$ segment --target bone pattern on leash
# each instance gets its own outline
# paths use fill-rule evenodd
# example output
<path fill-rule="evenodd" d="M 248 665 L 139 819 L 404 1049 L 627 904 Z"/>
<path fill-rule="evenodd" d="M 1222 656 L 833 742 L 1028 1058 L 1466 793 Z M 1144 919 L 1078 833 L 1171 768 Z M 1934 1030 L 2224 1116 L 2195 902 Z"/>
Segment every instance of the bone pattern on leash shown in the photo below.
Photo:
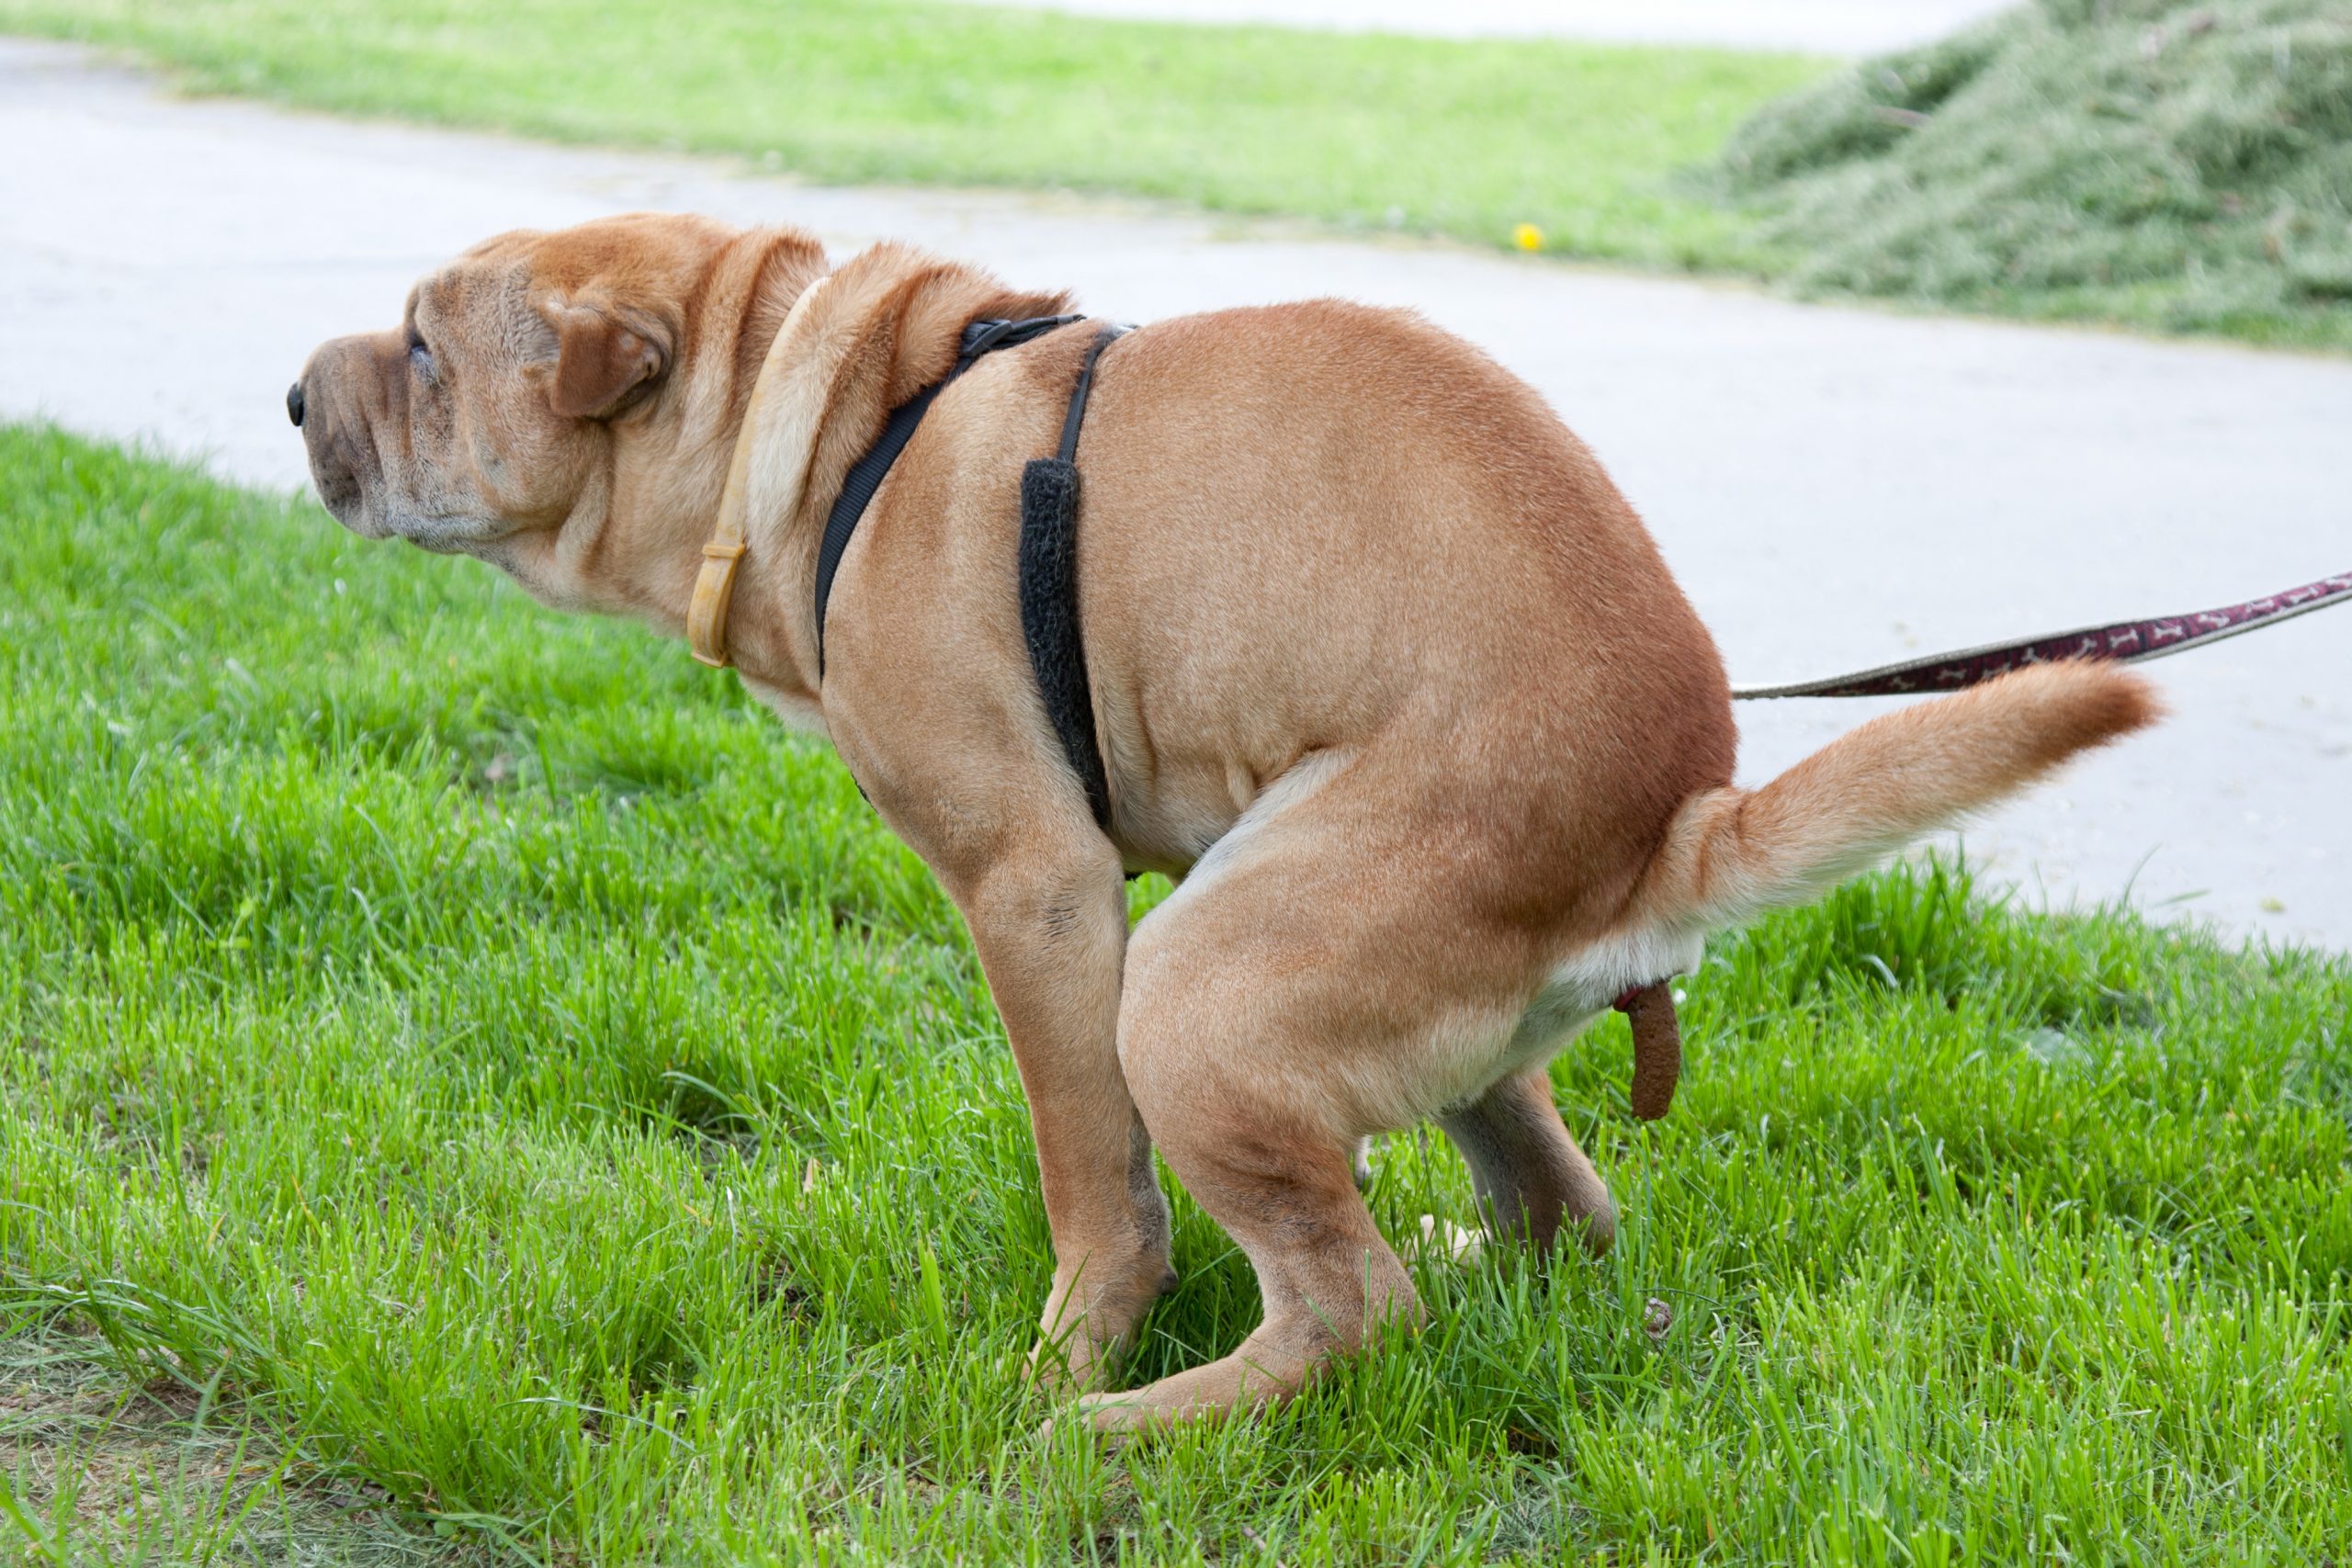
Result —
<path fill-rule="evenodd" d="M 2352 598 L 2352 572 L 2346 572 L 2261 598 L 2211 610 L 2082 628 L 2019 641 L 1944 653 L 1821 680 L 1771 686 L 1734 687 L 1733 697 L 1744 700 L 1797 697 L 1855 697 L 1930 694 L 1963 690 L 2019 668 L 2065 660 L 2144 661 L 2248 633 Z"/>

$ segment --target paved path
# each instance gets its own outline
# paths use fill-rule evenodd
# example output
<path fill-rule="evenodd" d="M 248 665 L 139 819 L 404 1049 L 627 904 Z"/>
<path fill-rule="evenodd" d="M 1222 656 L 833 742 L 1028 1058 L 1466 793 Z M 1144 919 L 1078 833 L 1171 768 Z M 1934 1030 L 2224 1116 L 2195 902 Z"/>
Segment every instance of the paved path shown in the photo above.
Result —
<path fill-rule="evenodd" d="M 1800 51 L 1829 54 L 1871 55 L 1923 43 L 2005 7 L 2009 0 L 1449 0 L 1443 5 L 1426 0 L 1014 0 L 1026 7 L 1130 18 L 1209 23 L 1270 23 L 1286 26 L 1449 37 L 1538 36 Z"/>
<path fill-rule="evenodd" d="M 1130 319 L 1324 292 L 1412 305 L 1486 345 L 1543 389 L 1642 508 L 1742 681 L 1815 674 L 2015 633 L 2229 602 L 2352 567 L 2352 362 L 1796 305 L 1735 289 L 1632 277 L 1425 244 L 1372 245 L 1157 210 L 1026 196 L 819 189 L 684 160 L 566 150 L 171 98 L 65 50 L 0 40 L 0 417 L 49 413 L 74 427 L 208 453 L 224 474 L 270 486 L 302 482 L 301 450 L 281 411 L 283 389 L 316 340 L 393 321 L 412 277 L 468 243 L 507 226 L 561 224 L 623 207 L 674 208 L 808 224 L 842 249 L 891 234 L 984 261 L 1012 279 L 1074 285 L 1085 309 Z M 2179 712 L 2165 731 L 2078 766 L 2060 784 L 1979 826 L 1969 851 L 2039 898 L 2135 901 L 2352 949 L 2352 609 L 2342 608 L 2153 667 Z M 1768 775 L 1882 705 L 1814 701 L 1744 706 L 1744 776 Z"/>

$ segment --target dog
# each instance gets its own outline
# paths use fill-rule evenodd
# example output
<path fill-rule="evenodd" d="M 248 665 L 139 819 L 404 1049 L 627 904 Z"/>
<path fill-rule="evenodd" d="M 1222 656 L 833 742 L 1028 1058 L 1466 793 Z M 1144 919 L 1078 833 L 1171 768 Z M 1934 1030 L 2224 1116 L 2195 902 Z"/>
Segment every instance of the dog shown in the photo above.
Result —
<path fill-rule="evenodd" d="M 1555 1110 L 1547 1060 L 1626 990 L 1692 970 L 1707 934 L 1816 895 L 1907 843 L 2156 718 L 2150 686 L 2112 664 L 2053 662 L 1871 720 L 1753 792 L 1733 786 L 1736 730 L 1721 658 L 1630 504 L 1536 392 L 1477 350 L 1411 314 L 1325 299 L 1156 321 L 1108 344 L 1080 321 L 978 360 L 938 394 L 838 562 L 820 653 L 812 590 L 828 509 L 893 412 L 951 376 L 968 322 L 1057 316 L 1069 300 L 888 243 L 835 265 L 806 233 L 644 213 L 488 241 L 419 283 L 397 328 L 320 346 L 288 397 L 322 503 L 346 529 L 491 562 L 546 603 L 685 629 L 721 508 L 740 524 L 724 655 L 778 716 L 827 736 L 883 820 L 923 857 L 967 920 L 1026 1090 L 1056 1261 L 1033 1356 L 1075 1394 L 1078 1419 L 1116 1434 L 1283 1401 L 1420 1304 L 1354 1179 L 1361 1139 L 1434 1117 L 1466 1157 L 1489 1232 L 1534 1248 L 1608 1249 L 1617 1223 L 1608 1190 Z M 1054 451 L 1082 361 L 1099 348 L 1082 438 L 1078 602 L 1109 818 L 1098 823 L 1026 652 L 1016 579 L 1023 466 Z M 1110 1389 L 1116 1357 L 1174 1276 L 1154 1149 L 1250 1258 L 1263 1294 L 1262 1321 L 1231 1354 L 1130 1391 Z M 1122 877 L 1147 869 L 1181 885 L 1130 931 Z"/>

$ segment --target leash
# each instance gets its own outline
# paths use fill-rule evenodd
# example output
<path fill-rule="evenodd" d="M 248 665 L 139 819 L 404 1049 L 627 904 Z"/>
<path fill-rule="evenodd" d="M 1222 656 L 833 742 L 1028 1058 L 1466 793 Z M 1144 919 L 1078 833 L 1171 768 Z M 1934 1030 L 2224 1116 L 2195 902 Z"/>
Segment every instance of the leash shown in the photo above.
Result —
<path fill-rule="evenodd" d="M 1732 689 L 1735 699 L 1873 696 L 1928 694 L 1967 689 L 2018 668 L 2071 659 L 2141 663 L 2267 627 L 2352 599 L 2352 571 L 2251 601 L 2185 615 L 2114 623 L 1940 654 L 1815 681 Z M 1622 991 L 1611 1005 L 1627 1017 L 1634 1045 L 1630 1109 L 1641 1120 L 1656 1120 L 1667 1114 L 1679 1081 L 1682 1049 L 1669 980 Z"/>
<path fill-rule="evenodd" d="M 1934 655 L 1823 679 L 1779 685 L 1735 686 L 1731 694 L 1736 700 L 1896 695 L 1956 691 L 1973 686 L 2019 667 L 2074 659 L 2134 663 L 2168 656 L 2254 631 L 2352 599 L 2352 572 L 2346 572 L 2256 600 L 2190 614 L 2115 623 Z"/>

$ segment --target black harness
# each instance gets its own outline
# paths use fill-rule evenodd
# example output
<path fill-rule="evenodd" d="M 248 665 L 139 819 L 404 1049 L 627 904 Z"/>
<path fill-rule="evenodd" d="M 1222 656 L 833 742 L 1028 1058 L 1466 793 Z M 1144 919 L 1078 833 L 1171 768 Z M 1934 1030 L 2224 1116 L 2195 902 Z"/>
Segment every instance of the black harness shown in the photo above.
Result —
<path fill-rule="evenodd" d="M 1111 810 L 1106 771 L 1100 752 L 1078 611 L 1076 449 L 1098 358 L 1107 344 L 1129 329 L 1105 323 L 1091 344 L 1071 395 L 1057 456 L 1029 461 L 1022 479 L 1018 584 L 1024 639 L 1046 715 L 1081 785 L 1097 825 L 1109 831 Z M 964 331 L 958 359 L 947 377 L 893 410 L 876 441 L 852 467 L 827 520 L 816 570 L 814 596 L 820 682 L 825 671 L 824 635 L 828 604 L 836 570 L 863 514 L 937 395 L 987 353 L 1020 344 L 1083 317 L 1065 315 L 1049 318 L 974 321 Z"/>

